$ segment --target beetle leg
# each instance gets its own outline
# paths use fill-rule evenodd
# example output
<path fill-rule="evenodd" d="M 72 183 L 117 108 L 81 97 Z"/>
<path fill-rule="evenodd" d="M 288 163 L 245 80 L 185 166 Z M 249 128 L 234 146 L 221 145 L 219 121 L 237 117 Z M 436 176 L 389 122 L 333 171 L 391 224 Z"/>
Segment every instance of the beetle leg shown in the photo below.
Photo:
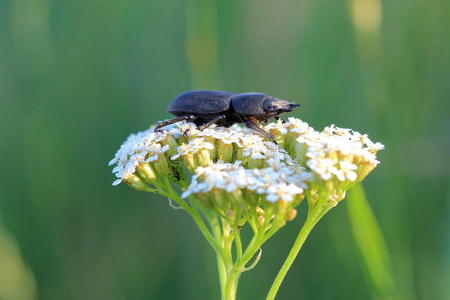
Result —
<path fill-rule="evenodd" d="M 280 119 L 284 125 L 284 123 L 288 123 L 287 122 L 286 120 L 281 118 L 282 117 L 275 117 L 275 120 L 279 121 Z"/>
<path fill-rule="evenodd" d="M 189 138 L 189 134 L 190 130 L 189 128 L 187 129 L 183 132 L 183 136 L 187 138 Z"/>
<path fill-rule="evenodd" d="M 225 115 L 219 115 L 210 120 L 206 123 L 203 125 L 199 127 L 200 132 L 201 131 L 211 126 L 221 120 L 225 118 Z"/>
<path fill-rule="evenodd" d="M 154 131 L 157 132 L 159 131 L 160 132 L 162 127 L 176 123 L 180 121 L 186 120 L 190 121 L 194 121 L 196 118 L 196 116 L 192 115 L 185 115 L 183 116 L 179 116 L 169 120 L 164 121 L 157 123 L 155 128 Z"/>
<path fill-rule="evenodd" d="M 248 119 L 244 121 L 244 124 L 249 128 L 255 131 L 261 135 L 271 140 L 276 144 L 277 144 L 274 137 L 269 133 L 258 127 L 256 118 L 250 117 Z"/>

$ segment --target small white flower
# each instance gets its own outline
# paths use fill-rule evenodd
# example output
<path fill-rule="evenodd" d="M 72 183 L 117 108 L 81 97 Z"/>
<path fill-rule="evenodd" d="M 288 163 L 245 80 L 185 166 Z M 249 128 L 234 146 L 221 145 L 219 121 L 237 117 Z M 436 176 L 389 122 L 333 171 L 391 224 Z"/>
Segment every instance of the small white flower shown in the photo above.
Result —
<path fill-rule="evenodd" d="M 265 195 L 267 200 L 274 202 L 280 199 L 288 202 L 293 200 L 294 196 L 303 193 L 303 189 L 307 187 L 306 181 L 311 178 L 310 174 L 300 174 L 306 172 L 300 169 L 292 170 L 287 165 L 282 168 L 275 170 L 271 167 L 259 169 L 246 169 L 238 164 L 218 163 L 205 167 L 196 168 L 196 173 L 192 178 L 191 184 L 182 196 L 186 197 L 196 193 L 206 193 L 214 189 L 220 189 L 228 192 L 232 192 L 239 189 L 245 189 L 254 191 L 258 194 Z"/>
<path fill-rule="evenodd" d="M 182 121 L 169 125 L 165 126 L 164 129 L 163 133 L 166 134 L 173 136 L 175 138 L 179 138 L 180 136 L 187 135 L 197 135 L 199 131 L 194 123 L 186 122 L 187 121 Z"/>
<path fill-rule="evenodd" d="M 315 172 L 320 175 L 323 180 L 327 180 L 331 179 L 333 174 L 337 172 L 336 171 L 335 163 L 333 160 L 326 158 L 322 159 L 318 158 L 319 159 L 311 159 L 307 161 L 307 166 L 313 170 Z"/>
<path fill-rule="evenodd" d="M 115 186 L 121 183 L 122 181 L 122 179 L 118 179 L 116 180 L 111 184 L 114 186 Z"/>
<path fill-rule="evenodd" d="M 189 141 L 189 143 L 180 145 L 177 150 L 177 154 L 173 155 L 170 160 L 174 160 L 180 157 L 180 156 L 184 156 L 188 154 L 194 154 L 200 150 L 205 149 L 210 150 L 214 149 L 214 145 L 208 142 L 204 142 L 204 138 L 196 138 L 193 140 Z"/>
<path fill-rule="evenodd" d="M 276 122 L 274 122 L 270 123 L 263 128 L 267 131 L 269 131 L 274 130 L 279 132 L 280 134 L 284 135 L 288 133 L 288 128 L 287 123 L 283 122 L 281 119 Z"/>
<path fill-rule="evenodd" d="M 242 133 L 238 131 L 234 131 L 228 128 L 218 127 L 211 127 L 202 131 L 197 135 L 205 137 L 210 137 L 214 139 L 219 140 L 226 144 L 239 143 L 239 142 L 242 137 Z"/>
<path fill-rule="evenodd" d="M 302 194 L 303 193 L 303 189 L 302 189 L 297 186 L 293 184 L 279 183 L 280 184 L 270 186 L 267 191 L 267 200 L 271 202 L 275 202 L 279 200 L 283 200 L 287 202 L 288 202 L 292 201 L 294 196 L 298 194 Z"/>
<path fill-rule="evenodd" d="M 346 161 L 340 161 L 339 166 L 340 164 L 340 168 L 339 171 L 342 172 L 343 176 L 344 177 L 338 178 L 340 181 L 344 181 L 346 179 L 345 178 L 351 181 L 355 181 L 357 178 L 357 172 L 356 174 L 357 167 L 356 165 L 350 162 Z"/>

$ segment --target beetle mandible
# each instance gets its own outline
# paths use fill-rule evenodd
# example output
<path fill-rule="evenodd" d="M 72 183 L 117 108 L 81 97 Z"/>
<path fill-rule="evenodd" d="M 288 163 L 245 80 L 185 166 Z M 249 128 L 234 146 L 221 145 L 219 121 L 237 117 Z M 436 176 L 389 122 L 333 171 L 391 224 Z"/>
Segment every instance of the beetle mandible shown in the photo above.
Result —
<path fill-rule="evenodd" d="M 243 123 L 249 128 L 255 131 L 261 135 L 274 141 L 274 137 L 269 133 L 258 127 L 259 122 L 267 122 L 272 118 L 278 118 L 282 113 L 289 112 L 300 105 L 273 97 L 263 93 L 257 93 L 253 92 L 237 94 L 223 91 L 205 90 L 195 90 L 185 92 L 177 96 L 172 102 L 166 110 L 177 117 L 166 121 L 159 122 L 156 126 L 155 131 L 161 131 L 162 127 L 184 120 L 191 121 L 195 123 L 202 130 L 214 124 L 221 126 L 228 127 L 236 123 Z"/>

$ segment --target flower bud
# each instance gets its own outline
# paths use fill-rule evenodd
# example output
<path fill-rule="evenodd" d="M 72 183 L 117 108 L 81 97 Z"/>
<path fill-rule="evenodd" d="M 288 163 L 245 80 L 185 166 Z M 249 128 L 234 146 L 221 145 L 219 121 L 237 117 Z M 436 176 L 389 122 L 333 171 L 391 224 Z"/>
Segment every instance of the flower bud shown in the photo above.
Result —
<path fill-rule="evenodd" d="M 146 181 L 150 183 L 156 180 L 156 175 L 155 173 L 150 166 L 149 163 L 141 163 L 136 168 L 140 176 Z"/>
<path fill-rule="evenodd" d="M 262 226 L 265 224 L 265 217 L 261 215 L 257 217 L 258 223 L 261 227 Z"/>
<path fill-rule="evenodd" d="M 219 140 L 216 145 L 216 151 L 217 159 L 226 162 L 232 162 L 233 155 L 234 149 L 232 144 L 225 143 Z"/>
<path fill-rule="evenodd" d="M 187 153 L 187 154 L 182 157 L 184 158 L 182 158 L 187 168 L 192 172 L 196 169 L 197 165 L 193 154 L 191 153 Z"/>
<path fill-rule="evenodd" d="M 286 221 L 292 221 L 297 215 L 297 210 L 295 209 L 291 209 L 286 212 Z"/>
<path fill-rule="evenodd" d="M 264 216 L 265 214 L 264 208 L 263 210 L 262 208 L 258 206 L 257 208 L 256 206 L 256 214 L 259 216 Z"/>
<path fill-rule="evenodd" d="M 131 174 L 129 174 L 125 179 L 124 177 L 124 181 L 129 184 L 129 186 L 136 190 L 140 191 L 144 191 L 149 190 L 149 188 L 138 176 Z"/>
<path fill-rule="evenodd" d="M 171 174 L 172 173 L 170 167 L 169 168 L 169 163 L 167 157 L 163 155 L 159 155 L 157 160 L 151 163 L 152 169 L 160 176 L 167 176 Z"/>
<path fill-rule="evenodd" d="M 211 156 L 211 152 L 209 150 L 203 149 L 205 150 L 201 150 L 196 153 L 196 157 L 197 165 L 199 166 L 206 167 L 210 165 L 212 163 L 213 159 Z"/>

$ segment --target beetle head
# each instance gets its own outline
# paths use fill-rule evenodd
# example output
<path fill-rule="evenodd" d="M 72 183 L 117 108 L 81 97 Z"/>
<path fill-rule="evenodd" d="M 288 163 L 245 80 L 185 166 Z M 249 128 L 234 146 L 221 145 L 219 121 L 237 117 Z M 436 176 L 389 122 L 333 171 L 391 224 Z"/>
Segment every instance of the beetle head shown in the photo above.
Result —
<path fill-rule="evenodd" d="M 277 117 L 283 113 L 288 112 L 292 112 L 294 108 L 300 106 L 299 104 L 293 103 L 288 101 L 282 100 L 276 98 L 270 97 L 263 103 L 264 111 L 266 112 L 266 116 L 269 118 L 273 117 Z"/>

